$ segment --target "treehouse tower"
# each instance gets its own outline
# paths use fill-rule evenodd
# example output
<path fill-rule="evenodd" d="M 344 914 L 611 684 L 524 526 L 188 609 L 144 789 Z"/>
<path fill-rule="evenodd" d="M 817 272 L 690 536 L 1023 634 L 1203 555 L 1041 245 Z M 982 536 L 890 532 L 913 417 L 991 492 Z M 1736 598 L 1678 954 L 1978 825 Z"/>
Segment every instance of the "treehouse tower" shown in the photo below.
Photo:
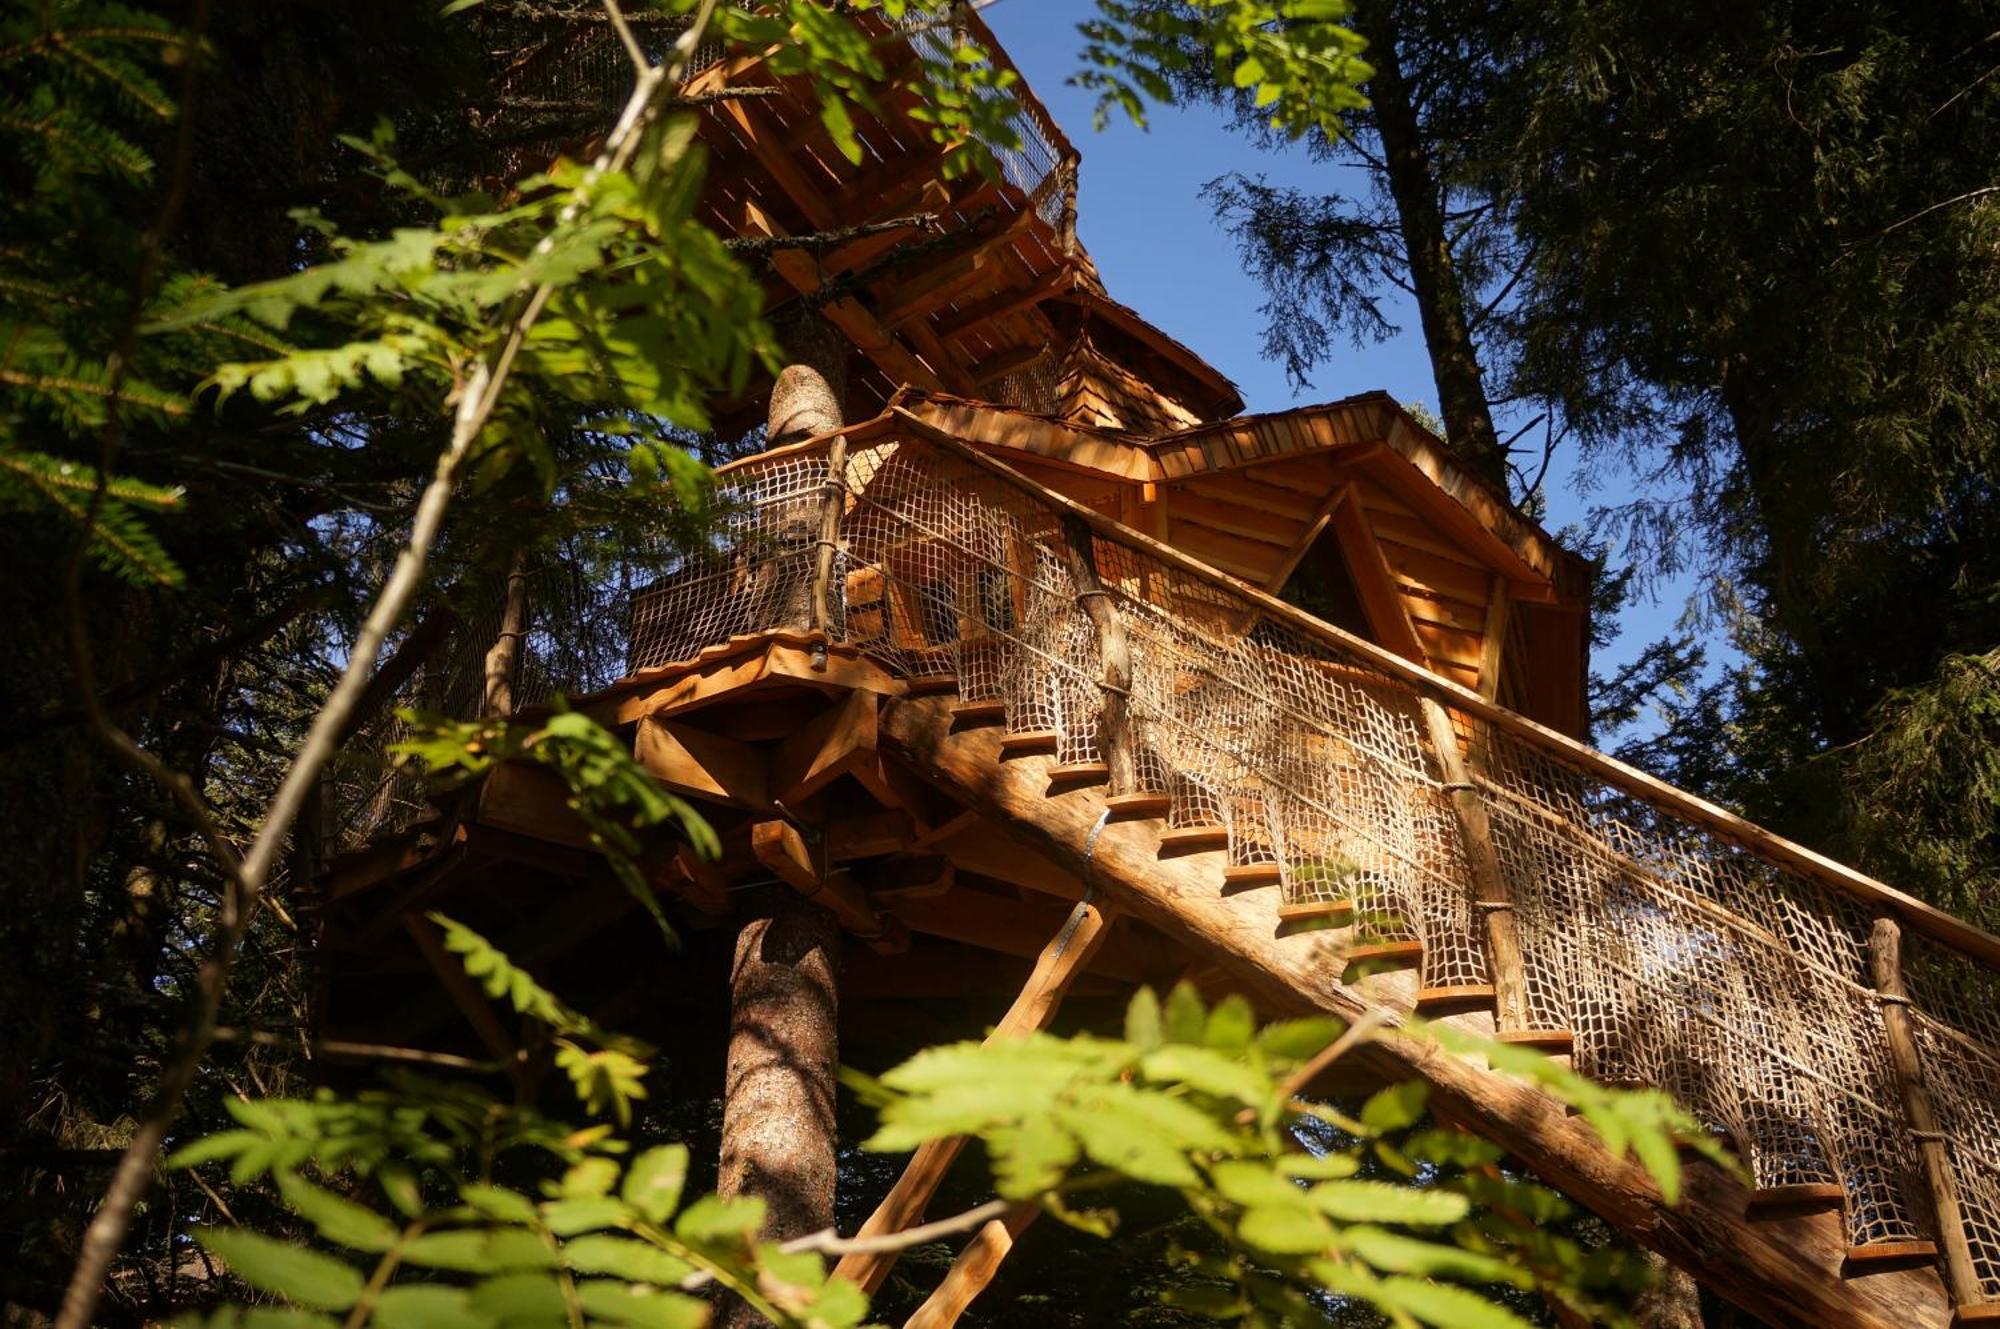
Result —
<path fill-rule="evenodd" d="M 627 741 L 653 781 L 698 805 L 721 839 L 713 859 L 664 834 L 642 846 L 640 872 L 685 943 L 674 960 L 545 771 L 505 764 L 445 801 L 353 777 L 350 822 L 364 828 L 324 880 L 325 1025 L 332 1036 L 486 1051 L 532 1082 L 544 1048 L 463 978 L 424 913 L 440 908 L 478 929 L 601 1021 L 661 1041 L 678 1064 L 719 1080 L 739 922 L 772 891 L 828 914 L 842 1058 L 869 1068 L 893 1051 L 996 1024 L 999 1037 L 1102 1012 L 1141 982 L 1243 991 L 1267 1012 L 1419 1012 L 1569 1058 L 1583 1074 L 1668 1089 L 1740 1152 L 1754 1185 L 1702 1170 L 1674 1208 L 1548 1097 L 1473 1062 L 1376 1046 L 1363 1070 L 1430 1079 L 1442 1114 L 1507 1146 L 1559 1187 L 1774 1324 L 1928 1326 L 1993 1318 L 2000 1293 L 2000 1052 L 1994 1011 L 1970 999 L 2000 961 L 1999 940 L 1584 747 L 1588 571 L 1382 392 L 1255 416 L 1215 368 L 1110 295 L 1076 236 L 1078 154 L 1026 86 L 999 171 L 951 178 L 895 74 L 939 53 L 936 34 L 883 31 L 892 70 L 854 164 L 833 147 L 806 88 L 744 58 L 693 75 L 709 163 L 705 219 L 767 265 L 770 314 L 804 369 L 774 404 L 769 382 L 717 410 L 725 429 L 772 419 L 772 447 L 720 469 L 735 511 L 716 547 L 637 588 L 585 586 L 561 567 L 515 576 L 488 621 L 458 628 L 465 685 L 432 679 L 433 693 L 533 718 L 557 689 Z M 983 1285 L 1026 1214 L 977 1233 L 922 1322 L 948 1324 Z M 872 1232 L 915 1223 L 955 1151 L 927 1147 L 868 1221 Z M 599 604 L 602 640 L 579 646 L 536 629 L 535 601 L 546 593 Z M 888 1265 L 853 1256 L 842 1272 L 873 1287 Z M 972 36 L 1005 59 L 973 13 Z"/>

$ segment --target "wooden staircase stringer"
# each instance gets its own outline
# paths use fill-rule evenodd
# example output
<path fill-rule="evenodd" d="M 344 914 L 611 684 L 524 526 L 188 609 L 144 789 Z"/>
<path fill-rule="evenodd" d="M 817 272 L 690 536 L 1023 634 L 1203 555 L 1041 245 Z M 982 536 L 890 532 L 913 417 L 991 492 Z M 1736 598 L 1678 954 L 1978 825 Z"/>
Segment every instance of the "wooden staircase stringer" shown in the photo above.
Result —
<path fill-rule="evenodd" d="M 1945 1329 L 1953 1318 L 1943 1285 L 1933 1269 L 1902 1269 L 1846 1279 L 1840 1269 L 1846 1250 L 1835 1225 L 1746 1221 L 1750 1190 L 1700 1161 L 1689 1163 L 1679 1204 L 1667 1207 L 1642 1166 L 1608 1154 L 1593 1129 L 1545 1092 L 1432 1046 L 1386 1039 L 1360 1051 L 1368 1069 L 1388 1079 L 1420 1076 L 1431 1084 L 1438 1114 L 1499 1143 L 1547 1182 L 1740 1306 L 1774 1325 L 1811 1329 L 1835 1323 L 1860 1329 Z M 1002 759 L 999 729 L 953 727 L 953 698 L 940 696 L 888 702 L 881 716 L 881 738 L 914 771 L 1102 890 L 1114 905 L 1148 921 L 1194 952 L 1220 962 L 1272 1010 L 1318 1010 L 1352 1020 L 1369 1008 L 1363 992 L 1342 984 L 1344 932 L 1281 935 L 1275 893 L 1223 895 L 1212 855 L 1161 859 L 1157 821 L 1113 821 L 1091 836 L 1104 804 L 1100 790 L 1087 789 L 1050 797 L 1047 757 Z"/>

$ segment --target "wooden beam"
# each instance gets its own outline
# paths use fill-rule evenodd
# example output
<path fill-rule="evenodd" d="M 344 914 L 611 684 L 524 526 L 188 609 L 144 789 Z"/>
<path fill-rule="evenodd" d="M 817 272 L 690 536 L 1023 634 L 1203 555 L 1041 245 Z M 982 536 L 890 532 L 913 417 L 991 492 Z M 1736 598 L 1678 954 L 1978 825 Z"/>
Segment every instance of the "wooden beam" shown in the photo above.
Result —
<path fill-rule="evenodd" d="M 659 782 L 675 792 L 708 801 L 750 809 L 770 807 L 770 756 L 765 749 L 686 723 L 649 716 L 640 721 L 635 736 L 634 753 L 636 761 Z M 871 694 L 853 693 L 858 697 L 868 697 L 872 706 Z"/>
<path fill-rule="evenodd" d="M 1429 662 L 1395 579 L 1350 487 L 1332 511 L 1330 521 L 1371 627 L 1382 645 L 1421 666 Z"/>
<path fill-rule="evenodd" d="M 948 338 L 986 322 L 1000 319 L 1029 308 L 1073 288 L 1076 280 L 1074 270 L 1064 264 L 1028 286 L 1004 289 L 939 321 L 934 327 L 940 336 Z"/>
<path fill-rule="evenodd" d="M 1981 1278 L 1970 1247 L 1948 1142 L 1941 1133 L 1924 1074 L 1910 1015 L 1902 965 L 1901 931 L 1893 919 L 1881 918 L 1873 922 L 1868 947 L 1871 978 L 1878 993 L 1893 1075 L 1902 1101 L 1908 1130 L 1916 1142 L 1942 1252 L 1946 1284 L 1960 1309 L 1985 1303 Z"/>
<path fill-rule="evenodd" d="M 852 691 L 777 746 L 771 760 L 771 783 L 777 802 L 793 807 L 841 776 L 877 760 L 877 698 L 871 693 Z"/>
<path fill-rule="evenodd" d="M 1078 902 L 1037 953 L 1036 964 L 1025 985 L 987 1041 L 1018 1038 L 1048 1027 L 1068 990 L 1106 941 L 1115 915 L 1096 902 Z M 965 1142 L 960 1136 L 920 1145 L 894 1186 L 856 1235 L 865 1238 L 901 1231 L 918 1221 Z M 896 1262 L 896 1252 L 847 1254 L 834 1272 L 873 1295 Z"/>
<path fill-rule="evenodd" d="M 1006 1256 L 1011 1252 L 1017 1238 L 1041 1213 L 1039 1204 L 1024 1201 L 1011 1204 L 1003 1215 L 984 1224 L 962 1250 L 939 1285 L 905 1323 L 904 1329 L 951 1329 L 975 1298 L 989 1286 Z"/>
<path fill-rule="evenodd" d="M 750 830 L 753 855 L 774 875 L 808 899 L 828 907 L 840 920 L 842 925 L 879 953 L 890 954 L 909 947 L 908 933 L 895 918 L 886 918 L 876 912 L 846 870 L 834 870 L 813 855 L 797 829 L 788 822 L 776 819 L 755 823 Z"/>
<path fill-rule="evenodd" d="M 470 978 L 458 958 L 446 949 L 440 929 L 427 918 L 414 912 L 401 915 L 405 928 L 420 953 L 455 1006 L 493 1057 L 507 1065 L 518 1076 L 519 1051 L 514 1039 L 502 1023 L 485 994 Z"/>
<path fill-rule="evenodd" d="M 968 376 L 975 386 L 982 388 L 997 380 L 1018 372 L 1045 358 L 1049 353 L 1049 346 L 1031 344 L 1017 346 L 999 352 L 985 360 L 974 363 L 968 371 Z"/>
<path fill-rule="evenodd" d="M 950 893 L 955 883 L 955 868 L 949 859 L 939 854 L 904 854 L 856 870 L 872 901 L 892 903 L 900 899 L 937 897 Z"/>
<path fill-rule="evenodd" d="M 577 849 L 595 850 L 589 828 L 568 805 L 570 793 L 559 777 L 541 765 L 510 761 L 496 764 L 479 784 L 474 821 L 534 838 Z"/>
<path fill-rule="evenodd" d="M 791 158 L 763 112 L 751 100 L 738 98 L 721 103 L 726 115 L 734 122 L 754 157 L 802 214 L 819 230 L 831 230 L 839 225 L 839 216 L 827 200 L 827 190 L 815 186 Z"/>
<path fill-rule="evenodd" d="M 1299 565 L 1332 521 L 1334 512 L 1354 498 L 1354 484 L 1348 482 L 1332 492 L 1290 546 L 1281 560 L 1264 581 L 1263 588 L 1274 595 L 1281 591 Z"/>
<path fill-rule="evenodd" d="M 1044 938 L 1059 927 L 1065 912 L 1037 897 L 1026 900 L 1011 900 L 962 885 L 946 896 L 930 898 L 902 898 L 890 905 L 892 912 L 915 932 L 1024 957 L 1038 955 Z M 1123 932 L 1094 960 L 1095 971 L 1133 983 L 1157 982 L 1175 972 L 1184 959 L 1160 944 L 1155 937 Z"/>
<path fill-rule="evenodd" d="M 1501 675 L 1505 664 L 1505 644 L 1508 632 L 1510 599 L 1508 583 L 1505 578 L 1496 575 L 1491 578 L 1492 583 L 1483 627 L 1477 691 L 1487 701 L 1498 699 Z"/>
<path fill-rule="evenodd" d="M 1075 873 L 1007 834 L 1003 829 L 974 813 L 975 820 L 959 832 L 935 842 L 935 847 L 961 869 L 1066 901 L 1081 900 L 1084 888 Z"/>

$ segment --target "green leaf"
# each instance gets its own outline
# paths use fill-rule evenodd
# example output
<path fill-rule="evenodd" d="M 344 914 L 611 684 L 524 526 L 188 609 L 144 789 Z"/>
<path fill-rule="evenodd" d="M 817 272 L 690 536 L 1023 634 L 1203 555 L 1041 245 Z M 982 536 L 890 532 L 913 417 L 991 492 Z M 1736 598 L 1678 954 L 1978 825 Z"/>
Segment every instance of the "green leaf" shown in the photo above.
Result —
<path fill-rule="evenodd" d="M 1269 1024 L 1258 1034 L 1257 1045 L 1268 1056 L 1282 1060 L 1303 1062 L 1322 1051 L 1340 1035 L 1341 1027 L 1336 1021 L 1323 1017 L 1309 1017 Z"/>
<path fill-rule="evenodd" d="M 1442 1226 L 1459 1221 L 1470 1211 L 1470 1203 L 1464 1195 L 1448 1191 L 1421 1189 L 1368 1180 L 1328 1180 L 1312 1187 L 1308 1194 L 1313 1206 L 1334 1219 L 1346 1222 L 1392 1223 L 1413 1226 Z"/>
<path fill-rule="evenodd" d="M 558 1189 L 564 1198 L 577 1198 L 606 1195 L 618 1179 L 619 1171 L 617 1163 L 613 1159 L 590 1156 L 573 1165 L 565 1172 Z M 640 1160 L 635 1160 L 634 1167 L 645 1158 L 643 1154 Z M 628 1188 L 627 1199 L 632 1199 Z"/>
<path fill-rule="evenodd" d="M 380 1329 L 485 1329 L 490 1321 L 473 1310 L 467 1289 L 440 1284 L 413 1284 L 391 1286 L 379 1294 L 374 1303 L 373 1322 Z"/>
<path fill-rule="evenodd" d="M 403 1246 L 403 1262 L 411 1265 L 479 1274 L 516 1270 L 553 1268 L 557 1263 L 557 1256 L 535 1233 L 520 1228 L 466 1229 L 425 1233 Z"/>
<path fill-rule="evenodd" d="M 1315 1254 L 1326 1250 L 1333 1240 L 1333 1232 L 1324 1219 L 1309 1208 L 1285 1205 L 1253 1207 L 1245 1211 L 1238 1220 L 1237 1235 L 1247 1244 L 1274 1255 L 1298 1255 Z"/>
<path fill-rule="evenodd" d="M 600 1280 L 586 1280 L 577 1287 L 579 1301 L 585 1312 L 592 1317 L 642 1329 L 700 1329 L 708 1323 L 709 1307 L 705 1301 L 680 1293 Z"/>
<path fill-rule="evenodd" d="M 633 1160 L 626 1172 L 621 1192 L 625 1200 L 651 1222 L 664 1223 L 678 1208 L 689 1165 L 689 1151 L 685 1145 L 672 1144 L 646 1150 Z"/>
<path fill-rule="evenodd" d="M 1159 1046 L 1163 1037 L 1160 1006 L 1157 998 L 1150 986 L 1142 986 L 1132 995 L 1125 1017 L 1124 1036 L 1126 1041 L 1143 1050 L 1148 1050 Z"/>
<path fill-rule="evenodd" d="M 287 1207 L 312 1224 L 322 1237 L 333 1243 L 368 1252 L 386 1252 L 396 1241 L 400 1232 L 396 1225 L 367 1207 L 328 1191 L 291 1172 L 281 1172 L 276 1175 L 277 1185 Z"/>
<path fill-rule="evenodd" d="M 205 1249 L 222 1260 L 235 1275 L 254 1286 L 302 1306 L 317 1310 L 338 1311 L 348 1309 L 360 1295 L 364 1283 L 358 1271 L 330 1256 L 242 1229 L 209 1228 L 197 1230 L 196 1238 Z"/>
<path fill-rule="evenodd" d="M 1163 1034 L 1167 1041 L 1175 1043 L 1200 1044 L 1207 1010 L 1197 990 L 1191 983 L 1180 982 L 1170 991 L 1163 1013 Z"/>
<path fill-rule="evenodd" d="M 563 1258 L 568 1267 L 580 1274 L 598 1274 L 633 1282 L 669 1286 L 677 1283 L 693 1270 L 693 1266 L 681 1258 L 640 1239 L 604 1234 L 581 1236 L 564 1244 Z"/>
<path fill-rule="evenodd" d="M 1412 1080 L 1389 1086 L 1370 1097 L 1364 1105 L 1360 1117 L 1361 1123 L 1371 1131 L 1380 1134 L 1405 1129 L 1422 1118 L 1428 1101 L 1428 1085 L 1422 1080 Z"/>
<path fill-rule="evenodd" d="M 1078 1159 L 1080 1147 L 1075 1138 L 1048 1114 L 1029 1117 L 1015 1127 L 994 1129 L 984 1137 L 994 1164 L 996 1191 L 1003 1197 L 1023 1200 L 1055 1187 Z"/>
<path fill-rule="evenodd" d="M 1238 1061 L 1210 1049 L 1181 1044 L 1163 1046 L 1148 1054 L 1140 1063 L 1144 1074 L 1153 1081 L 1177 1081 L 1208 1094 L 1234 1099 L 1252 1106 L 1262 1104 L 1274 1095 L 1275 1087 L 1268 1077 Z"/>
<path fill-rule="evenodd" d="M 1359 1162 L 1353 1155 L 1339 1152 L 1330 1152 L 1317 1156 L 1306 1153 L 1289 1153 L 1281 1156 L 1276 1163 L 1276 1171 L 1286 1176 L 1310 1180 L 1337 1179 L 1351 1176 L 1359 1169 Z"/>
<path fill-rule="evenodd" d="M 1666 1131 L 1641 1127 L 1633 1130 L 1630 1142 L 1634 1153 L 1650 1174 L 1661 1192 L 1662 1198 L 1669 1207 L 1675 1205 L 1679 1200 L 1682 1166 L 1675 1142 Z"/>
<path fill-rule="evenodd" d="M 555 1236 L 564 1237 L 620 1225 L 631 1218 L 633 1210 L 620 1199 L 606 1196 L 557 1200 L 544 1204 L 541 1210 L 543 1223 Z"/>
<path fill-rule="evenodd" d="M 1255 1032 L 1255 1015 L 1247 999 L 1237 993 L 1230 993 L 1210 1011 L 1203 1030 L 1202 1041 L 1209 1048 L 1232 1050 L 1248 1047 Z"/>
<path fill-rule="evenodd" d="M 461 1187 L 461 1195 L 465 1202 L 481 1215 L 505 1224 L 530 1225 L 535 1221 L 536 1212 L 534 1204 L 526 1196 L 508 1189 L 485 1184 L 469 1184 Z"/>
<path fill-rule="evenodd" d="M 1344 1230 L 1341 1243 L 1355 1256 L 1381 1271 L 1524 1287 L 1532 1284 L 1532 1276 L 1525 1270 L 1497 1258 L 1373 1227 L 1357 1226 Z"/>
<path fill-rule="evenodd" d="M 765 1219 L 766 1205 L 761 1197 L 741 1197 L 727 1201 L 709 1194 L 697 1200 L 681 1213 L 674 1225 L 675 1235 L 685 1241 L 698 1244 L 729 1240 L 746 1241 L 760 1229 Z"/>
<path fill-rule="evenodd" d="M 556 1277 L 545 1273 L 509 1273 L 486 1279 L 471 1289 L 468 1302 L 475 1313 L 491 1322 L 506 1324 L 561 1325 L 567 1322 L 567 1309 L 561 1284 Z"/>
<path fill-rule="evenodd" d="M 1451 1285 L 1400 1277 L 1390 1277 L 1379 1282 L 1368 1298 L 1383 1309 L 1402 1312 L 1439 1329 L 1530 1329 L 1529 1323 L 1510 1310 L 1493 1303 L 1473 1291 Z"/>

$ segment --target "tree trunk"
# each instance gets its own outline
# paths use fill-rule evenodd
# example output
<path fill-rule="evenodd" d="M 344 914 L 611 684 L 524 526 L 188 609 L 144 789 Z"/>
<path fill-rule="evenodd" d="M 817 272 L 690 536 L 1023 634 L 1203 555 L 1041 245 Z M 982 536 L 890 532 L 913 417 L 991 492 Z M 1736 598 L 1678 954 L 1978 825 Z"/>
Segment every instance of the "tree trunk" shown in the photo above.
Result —
<path fill-rule="evenodd" d="M 1369 41 L 1365 56 L 1375 71 L 1367 84 L 1383 152 L 1388 187 L 1397 212 L 1422 329 L 1431 363 L 1449 447 L 1482 475 L 1506 490 L 1506 455 L 1497 439 L 1469 326 L 1464 294 L 1454 263 L 1442 205 L 1442 188 L 1435 176 L 1399 59 L 1396 26 L 1388 0 L 1362 0 L 1354 9 L 1355 29 Z"/>
<path fill-rule="evenodd" d="M 723 1197 L 758 1196 L 767 1203 L 764 1237 L 780 1240 L 817 1231 L 833 1224 L 836 1163 L 837 982 L 840 936 L 835 916 L 783 887 L 765 887 L 751 894 L 753 914 L 739 932 L 731 975 L 732 1005 L 718 1191 Z M 723 1317 L 730 1327 L 763 1323 L 739 1301 Z"/>
<path fill-rule="evenodd" d="M 832 1227 L 836 1184 L 839 928 L 835 915 L 780 885 L 746 893 L 746 919 L 737 938 L 731 981 L 731 1016 L 718 1192 L 724 1197 L 759 1196 L 768 1206 L 762 1235 L 781 1240 Z M 822 318 L 810 313 L 782 332 L 793 361 L 780 373 L 770 398 L 767 439 L 773 447 L 840 428 L 850 346 Z M 720 1317 L 725 1329 L 761 1324 L 763 1319 L 735 1300 Z"/>
<path fill-rule="evenodd" d="M 1703 1329 L 1704 1325 L 1699 1288 L 1693 1277 L 1655 1252 L 1643 1252 L 1655 1280 L 1633 1306 L 1633 1316 L 1640 1329 Z"/>

